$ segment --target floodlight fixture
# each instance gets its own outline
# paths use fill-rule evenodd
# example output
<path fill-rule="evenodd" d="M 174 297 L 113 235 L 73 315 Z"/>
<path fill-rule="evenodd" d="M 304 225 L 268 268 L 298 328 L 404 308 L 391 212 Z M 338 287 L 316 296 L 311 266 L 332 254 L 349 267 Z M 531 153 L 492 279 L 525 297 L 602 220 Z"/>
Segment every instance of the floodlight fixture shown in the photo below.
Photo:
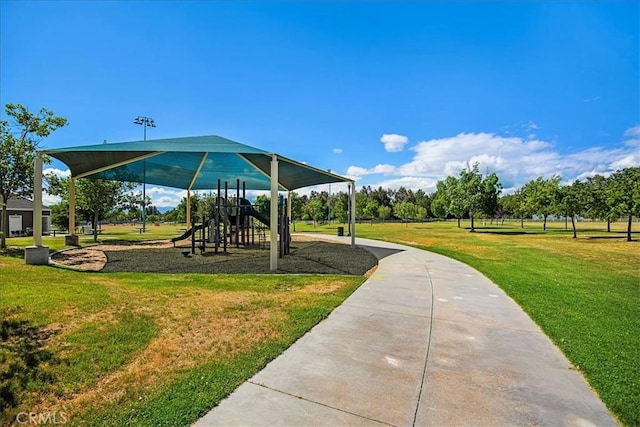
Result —
<path fill-rule="evenodd" d="M 143 160 L 143 189 L 142 212 L 142 227 L 141 232 L 146 232 L 146 160 Z M 147 126 L 152 127 L 157 127 L 153 119 L 148 117 L 142 116 L 138 116 L 134 118 L 133 123 L 137 125 L 142 125 L 144 129 L 143 140 L 146 141 L 146 130 Z"/>

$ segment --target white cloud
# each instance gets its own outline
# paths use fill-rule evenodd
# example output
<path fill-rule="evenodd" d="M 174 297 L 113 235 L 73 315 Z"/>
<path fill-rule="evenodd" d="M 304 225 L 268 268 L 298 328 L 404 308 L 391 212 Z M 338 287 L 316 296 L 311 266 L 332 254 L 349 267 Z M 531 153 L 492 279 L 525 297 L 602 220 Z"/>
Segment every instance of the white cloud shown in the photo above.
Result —
<path fill-rule="evenodd" d="M 627 129 L 623 135 L 628 138 L 624 142 L 626 146 L 636 150 L 636 154 L 640 149 L 640 125 Z"/>
<path fill-rule="evenodd" d="M 621 168 L 640 165 L 640 125 L 626 130 L 625 135 L 628 139 L 620 143 L 605 147 L 594 147 L 581 151 L 563 155 L 557 151 L 552 143 L 535 138 L 504 136 L 488 133 L 463 133 L 450 137 L 422 141 L 410 149 L 415 153 L 411 161 L 397 166 L 386 164 L 368 168 L 354 165 L 347 168 L 347 174 L 361 179 L 364 185 L 396 187 L 403 186 L 415 189 L 421 188 L 426 191 L 435 191 L 435 182 L 451 175 L 457 175 L 461 169 L 471 166 L 477 162 L 482 173 L 497 173 L 505 189 L 516 188 L 539 176 L 549 177 L 559 173 L 566 182 L 571 182 L 587 174 L 608 174 Z M 368 175 L 383 173 L 390 178 L 374 182 Z"/>
<path fill-rule="evenodd" d="M 406 136 L 395 134 L 383 134 L 380 141 L 384 143 L 386 152 L 398 152 L 403 150 L 405 144 L 407 144 L 408 140 Z"/>
<path fill-rule="evenodd" d="M 146 190 L 146 195 L 150 197 L 153 205 L 160 208 L 177 206 L 184 197 L 186 197 L 186 190 L 174 189 L 166 187 L 151 186 L 147 185 Z M 137 190 L 141 190 L 140 186 Z"/>
<path fill-rule="evenodd" d="M 46 191 L 43 191 L 42 196 L 42 202 L 44 206 L 51 206 L 57 204 L 62 200 L 60 197 L 56 196 L 49 195 Z"/>
<path fill-rule="evenodd" d="M 358 177 L 363 176 L 368 174 L 367 169 L 355 166 L 349 166 L 346 173 L 347 176 Z"/>
<path fill-rule="evenodd" d="M 637 125 L 626 130 L 624 134 L 624 136 L 631 137 L 640 137 L 640 125 Z"/>
<path fill-rule="evenodd" d="M 379 164 L 374 167 L 369 169 L 354 166 L 350 166 L 347 170 L 347 176 L 355 177 L 359 177 L 367 175 L 378 174 L 390 174 L 394 173 L 396 169 L 395 166 L 387 164 Z"/>
<path fill-rule="evenodd" d="M 343 149 L 339 148 L 335 148 L 331 151 L 335 154 L 341 154 L 343 153 Z"/>
<path fill-rule="evenodd" d="M 71 173 L 69 169 L 63 170 L 56 168 L 45 168 L 44 167 L 43 172 L 44 175 L 48 175 L 52 174 L 60 178 L 64 178 L 68 177 L 72 174 Z"/>
<path fill-rule="evenodd" d="M 596 101 L 600 99 L 600 96 L 595 96 L 591 97 L 583 99 L 583 102 L 591 102 Z"/>

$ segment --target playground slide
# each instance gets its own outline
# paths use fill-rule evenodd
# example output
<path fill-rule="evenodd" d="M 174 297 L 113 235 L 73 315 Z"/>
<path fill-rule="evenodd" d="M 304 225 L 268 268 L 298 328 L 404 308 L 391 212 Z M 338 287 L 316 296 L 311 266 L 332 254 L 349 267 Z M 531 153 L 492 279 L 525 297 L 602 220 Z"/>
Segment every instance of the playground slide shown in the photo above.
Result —
<path fill-rule="evenodd" d="M 173 238 L 170 240 L 174 243 L 178 241 L 183 240 L 189 237 L 196 231 L 198 231 L 202 229 L 204 224 L 200 224 L 192 227 L 186 231 L 183 235 Z"/>
<path fill-rule="evenodd" d="M 270 227 L 270 222 L 269 217 L 266 216 L 262 214 L 256 210 L 252 207 L 251 206 L 248 212 L 248 214 L 252 216 L 264 224 L 268 227 Z"/>

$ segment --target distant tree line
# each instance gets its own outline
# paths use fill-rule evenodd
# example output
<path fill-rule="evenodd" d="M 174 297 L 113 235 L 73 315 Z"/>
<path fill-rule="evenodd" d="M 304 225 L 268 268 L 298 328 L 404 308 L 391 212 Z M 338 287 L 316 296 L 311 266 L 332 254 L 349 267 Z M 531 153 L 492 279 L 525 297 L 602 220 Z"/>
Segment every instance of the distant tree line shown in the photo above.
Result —
<path fill-rule="evenodd" d="M 459 228 L 461 219 L 471 220 L 470 232 L 476 231 L 475 219 L 492 220 L 519 219 L 523 228 L 525 219 L 536 217 L 542 220 L 542 227 L 546 231 L 549 216 L 561 217 L 572 224 L 573 234 L 576 238 L 576 220 L 586 217 L 607 222 L 607 231 L 610 231 L 610 222 L 622 219 L 627 220 L 627 239 L 631 241 L 631 225 L 634 216 L 640 216 L 640 167 L 630 167 L 617 171 L 608 177 L 597 175 L 562 186 L 560 175 L 549 178 L 537 177 L 511 194 L 501 195 L 502 186 L 497 175 L 493 173 L 483 176 L 477 163 L 469 168 L 461 170 L 459 174 L 437 182 L 436 191 L 430 194 L 420 189 L 416 191 L 402 187 L 397 189 L 363 186 L 356 194 L 355 216 L 357 221 L 399 221 L 406 222 L 439 219 L 457 219 Z M 95 229 L 98 221 L 123 222 L 141 220 L 141 194 L 131 193 L 132 185 L 98 180 L 81 179 L 76 183 L 78 215 L 79 220 L 90 221 Z M 350 203 L 346 192 L 312 191 L 308 196 L 292 192 L 292 221 L 335 222 L 348 223 Z M 68 179 L 49 177 L 51 193 L 61 196 L 62 202 L 52 207 L 52 223 L 61 228 L 66 228 L 68 221 Z M 191 222 L 197 222 L 212 217 L 216 199 L 215 192 L 201 194 L 195 193 L 191 196 Z M 162 213 L 146 198 L 147 221 L 186 222 L 186 198 L 182 199 L 176 208 Z M 254 208 L 266 216 L 270 214 L 270 197 L 260 194 L 253 202 Z"/>
<path fill-rule="evenodd" d="M 560 175 L 549 178 L 537 177 L 511 194 L 501 196 L 502 186 L 495 172 L 484 176 L 479 171 L 479 165 L 475 164 L 469 168 L 461 170 L 459 174 L 437 182 L 436 191 L 430 194 L 420 189 L 416 191 L 402 187 L 396 190 L 388 188 L 364 186 L 356 193 L 355 217 L 359 221 L 380 221 L 397 220 L 405 222 L 433 219 L 457 219 L 459 227 L 461 219 L 469 219 L 471 223 L 470 231 L 475 231 L 475 219 L 479 218 L 492 220 L 519 219 L 524 228 L 524 219 L 541 218 L 545 231 L 549 216 L 561 217 L 571 221 L 575 238 L 576 234 L 575 222 L 578 218 L 586 217 L 607 222 L 607 231 L 610 231 L 610 222 L 622 219 L 627 220 L 627 238 L 631 240 L 631 224 L 634 216 L 640 216 L 640 167 L 630 167 L 617 171 L 608 177 L 597 175 L 562 186 Z M 292 221 L 333 222 L 347 223 L 349 216 L 349 200 L 346 192 L 313 191 L 308 195 L 302 195 L 292 192 Z M 206 196 L 193 195 L 191 199 L 193 219 L 202 217 L 214 199 L 212 195 Z M 164 220 L 184 222 L 186 213 L 186 197 L 175 209 L 164 214 Z M 269 215 L 270 198 L 264 194 L 254 200 L 254 207 L 265 215 Z"/>

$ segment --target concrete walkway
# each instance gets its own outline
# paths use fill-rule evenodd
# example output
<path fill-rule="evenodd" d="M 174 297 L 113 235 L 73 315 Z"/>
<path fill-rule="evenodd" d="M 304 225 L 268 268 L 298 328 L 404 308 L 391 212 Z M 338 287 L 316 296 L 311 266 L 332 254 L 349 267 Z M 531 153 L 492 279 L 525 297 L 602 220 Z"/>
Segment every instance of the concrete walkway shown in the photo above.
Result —
<path fill-rule="evenodd" d="M 334 312 L 197 422 L 196 426 L 451 426 L 456 425 L 501 426 L 509 425 L 596 426 L 617 426 L 600 400 L 557 348 L 505 293 L 480 273 L 457 261 L 418 249 L 371 240 L 357 239 L 357 243 L 368 247 L 381 258 L 376 272 Z M 347 242 L 349 237 L 326 237 Z"/>

